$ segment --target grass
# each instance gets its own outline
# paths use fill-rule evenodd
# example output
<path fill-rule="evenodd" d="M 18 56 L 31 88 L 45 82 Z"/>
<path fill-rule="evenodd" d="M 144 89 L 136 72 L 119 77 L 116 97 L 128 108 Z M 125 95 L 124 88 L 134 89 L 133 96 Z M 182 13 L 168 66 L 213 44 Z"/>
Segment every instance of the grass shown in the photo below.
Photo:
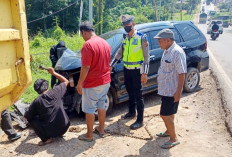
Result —
<path fill-rule="evenodd" d="M 32 83 L 29 87 L 23 94 L 20 98 L 24 103 L 31 103 L 38 95 L 34 90 L 33 86 L 35 81 L 42 78 L 47 80 L 50 82 L 51 75 L 46 71 L 38 69 L 41 64 L 45 67 L 51 67 L 51 62 L 49 56 L 49 52 L 51 47 L 59 42 L 59 39 L 64 41 L 67 47 L 72 50 L 76 52 L 76 51 L 80 50 L 83 45 L 84 41 L 82 38 L 77 35 L 79 34 L 68 35 L 64 34 L 58 39 L 55 38 L 51 36 L 46 38 L 42 36 L 44 35 L 39 34 L 29 41 L 30 52 L 31 56 L 32 54 L 33 60 L 31 63 L 32 79 Z"/>
<path fill-rule="evenodd" d="M 192 20 L 194 19 L 194 14 L 190 15 L 191 14 L 187 14 L 187 13 L 184 9 L 182 12 L 182 21 L 184 21 L 189 20 L 187 21 Z M 180 12 L 176 13 L 174 13 L 173 21 L 181 21 Z"/>

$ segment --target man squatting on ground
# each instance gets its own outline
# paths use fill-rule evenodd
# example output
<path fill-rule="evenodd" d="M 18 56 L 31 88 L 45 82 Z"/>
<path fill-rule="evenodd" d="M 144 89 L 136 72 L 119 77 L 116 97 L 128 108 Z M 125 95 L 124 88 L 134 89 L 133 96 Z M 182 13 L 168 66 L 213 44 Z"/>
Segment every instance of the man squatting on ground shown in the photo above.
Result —
<path fill-rule="evenodd" d="M 85 42 L 81 51 L 82 58 L 81 56 L 82 65 L 81 69 L 80 76 L 77 87 L 76 87 L 79 94 L 82 94 L 82 111 L 86 113 L 87 133 L 79 136 L 79 140 L 89 141 L 87 142 L 93 141 L 93 127 L 95 116 L 94 114 L 97 109 L 98 113 L 99 127 L 94 128 L 94 132 L 98 134 L 101 138 L 105 136 L 104 129 L 105 118 L 106 116 L 105 103 L 110 85 L 111 80 L 110 73 L 110 69 L 111 49 L 110 45 L 103 39 L 95 34 L 94 27 L 90 22 L 86 21 L 80 24 L 80 31 L 83 38 Z"/>
<path fill-rule="evenodd" d="M 165 137 L 170 136 L 170 140 L 164 143 L 160 148 L 168 149 L 180 143 L 177 138 L 175 131 L 174 120 L 174 115 L 177 113 L 179 101 L 181 96 L 182 91 L 185 78 L 185 73 L 187 73 L 186 58 L 185 53 L 181 47 L 175 43 L 174 38 L 174 33 L 169 29 L 164 29 L 158 33 L 154 38 L 158 39 L 159 47 L 164 50 L 163 55 L 161 59 L 161 64 L 158 71 L 158 94 L 161 95 L 161 106 L 160 115 L 164 122 L 167 129 L 164 133 L 156 134 L 160 137 Z"/>
<path fill-rule="evenodd" d="M 147 37 L 145 34 L 139 32 L 134 28 L 135 24 L 133 21 L 135 17 L 128 15 L 123 15 L 119 18 L 122 21 L 123 27 L 127 33 L 128 33 L 123 41 L 120 49 L 114 58 L 111 63 L 111 67 L 115 66 L 118 61 L 123 57 L 124 69 L 124 78 L 126 89 L 128 93 L 129 97 L 129 112 L 121 117 L 124 119 L 131 118 L 135 117 L 136 113 L 135 108 L 137 104 L 137 121 L 130 126 L 131 129 L 137 129 L 143 126 L 144 101 L 142 94 L 142 87 L 141 83 L 144 84 L 146 83 L 148 79 L 147 75 L 149 70 L 149 63 L 150 59 L 149 48 Z"/>
<path fill-rule="evenodd" d="M 53 68 L 48 68 L 48 72 L 57 78 L 61 83 L 53 88 L 54 89 L 49 90 L 49 82 L 43 79 L 39 79 L 35 81 L 34 86 L 35 91 L 39 94 L 40 94 L 31 104 L 29 108 L 26 112 L 24 116 L 28 121 L 30 125 L 34 130 L 41 140 L 38 144 L 40 146 L 47 144 L 52 142 L 50 138 L 62 136 L 67 130 L 70 125 L 70 121 L 64 109 L 63 104 L 62 98 L 66 92 L 66 88 L 69 83 L 69 82 L 66 78 L 59 74 L 55 72 Z"/>

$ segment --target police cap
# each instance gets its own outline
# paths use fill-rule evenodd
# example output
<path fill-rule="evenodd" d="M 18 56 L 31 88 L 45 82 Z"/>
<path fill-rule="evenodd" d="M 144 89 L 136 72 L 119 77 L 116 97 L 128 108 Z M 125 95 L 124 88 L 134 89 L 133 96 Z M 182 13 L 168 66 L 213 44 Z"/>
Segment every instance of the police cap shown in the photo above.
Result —
<path fill-rule="evenodd" d="M 130 23 L 131 21 L 132 23 L 135 18 L 134 16 L 128 15 L 121 15 L 119 19 L 120 19 L 123 25 L 126 25 Z"/>

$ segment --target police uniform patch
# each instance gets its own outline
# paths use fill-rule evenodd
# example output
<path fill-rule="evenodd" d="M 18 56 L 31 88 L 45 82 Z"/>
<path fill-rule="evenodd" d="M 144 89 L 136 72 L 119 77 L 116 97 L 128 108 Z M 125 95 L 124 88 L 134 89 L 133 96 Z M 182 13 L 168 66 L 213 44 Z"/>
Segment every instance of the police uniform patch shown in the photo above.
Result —
<path fill-rule="evenodd" d="M 136 38 L 135 37 L 132 43 L 132 45 L 138 45 L 138 39 Z"/>

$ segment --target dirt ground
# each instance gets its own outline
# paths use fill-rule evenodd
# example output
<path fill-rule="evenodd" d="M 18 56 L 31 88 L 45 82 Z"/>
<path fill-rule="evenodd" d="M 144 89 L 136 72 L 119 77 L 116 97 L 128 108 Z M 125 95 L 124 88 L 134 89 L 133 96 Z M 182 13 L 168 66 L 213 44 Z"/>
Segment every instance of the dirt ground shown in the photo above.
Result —
<path fill-rule="evenodd" d="M 164 131 L 165 127 L 160 117 L 154 115 L 159 113 L 160 105 L 160 98 L 155 92 L 145 96 L 145 116 L 144 121 L 146 128 L 143 127 L 135 131 L 129 130 L 129 125 L 133 123 L 135 119 L 129 120 L 119 120 L 121 115 L 127 112 L 126 102 L 113 108 L 113 113 L 107 117 L 106 129 L 124 134 L 124 136 L 118 135 L 114 135 L 103 138 L 100 138 L 96 135 L 94 135 L 95 140 L 92 142 L 84 142 L 77 139 L 78 135 L 85 133 L 85 122 L 83 117 L 75 117 L 71 119 L 71 127 L 75 127 L 84 130 L 73 132 L 67 132 L 63 138 L 58 138 L 54 139 L 52 144 L 40 147 L 36 144 L 41 140 L 30 130 L 18 131 L 22 133 L 22 138 L 12 143 L 8 142 L 5 134 L 1 133 L 0 146 L 1 157 L 22 156 L 48 157 L 52 156 L 57 157 L 71 157 L 78 156 L 83 157 L 87 156 L 102 157 L 127 157 L 132 156 L 153 157 L 167 157 L 171 156 L 178 157 L 232 157 L 232 138 L 225 126 L 220 93 L 220 89 L 217 88 L 216 83 L 209 71 L 201 73 L 201 80 L 199 90 L 194 93 L 183 93 L 178 112 L 175 120 L 176 130 L 181 144 L 169 150 L 164 150 L 159 147 L 169 138 L 157 138 L 154 134 Z M 152 140 L 137 139 L 140 138 L 149 138 L 149 133 L 152 135 Z"/>

